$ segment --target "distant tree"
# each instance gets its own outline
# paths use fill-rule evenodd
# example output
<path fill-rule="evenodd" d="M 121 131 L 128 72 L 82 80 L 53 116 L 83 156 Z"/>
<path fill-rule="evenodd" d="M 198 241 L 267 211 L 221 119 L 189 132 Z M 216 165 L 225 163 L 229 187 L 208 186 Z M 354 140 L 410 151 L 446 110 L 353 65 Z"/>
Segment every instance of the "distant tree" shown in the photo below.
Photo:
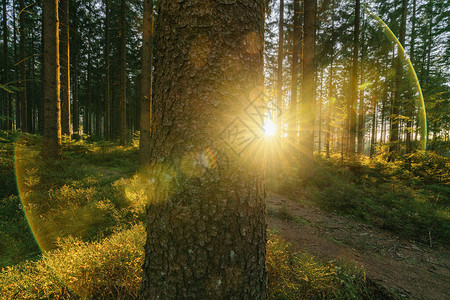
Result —
<path fill-rule="evenodd" d="M 119 78 L 120 89 L 120 145 L 126 145 L 127 126 L 126 101 L 127 101 L 126 94 L 126 41 L 125 24 L 126 4 L 126 0 L 121 0 L 120 26 L 120 80 Z"/>
<path fill-rule="evenodd" d="M 60 14 L 60 24 L 61 22 L 60 31 L 61 32 L 60 39 L 60 55 L 61 77 L 61 121 L 62 133 L 70 137 L 71 135 L 71 112 L 70 107 L 71 103 L 70 90 L 70 65 L 69 30 L 69 5 L 68 0 L 60 0 L 59 4 Z"/>
<path fill-rule="evenodd" d="M 360 0 L 355 0 L 355 16 L 353 38 L 353 45 L 352 68 L 350 90 L 350 95 L 348 101 L 349 130 L 349 146 L 348 150 L 349 154 L 354 154 L 355 152 L 357 124 L 356 106 L 358 95 L 358 69 L 359 47 L 360 18 Z"/>
<path fill-rule="evenodd" d="M 277 137 L 281 138 L 282 134 L 282 117 L 281 119 L 283 104 L 283 72 L 284 34 L 284 0 L 280 0 L 279 14 L 278 35 L 278 47 L 277 70 L 277 76 L 276 99 L 276 133 Z"/>
<path fill-rule="evenodd" d="M 8 33 L 6 3 L 7 5 L 7 0 L 3 0 L 2 11 L 3 18 L 2 22 L 3 32 L 3 74 L 2 80 L 3 80 L 2 84 L 7 84 L 9 80 L 8 51 Z M 12 124 L 10 119 L 9 119 L 12 115 L 12 109 L 10 99 L 9 92 L 3 89 L 0 93 L 3 93 L 3 103 L 1 103 L 2 107 L 2 114 L 5 119 L 2 122 L 2 128 L 7 130 L 12 128 Z"/>
<path fill-rule="evenodd" d="M 25 132 L 29 131 L 28 130 L 27 117 L 27 106 L 26 83 L 26 55 L 25 50 L 26 44 L 25 29 L 25 5 L 23 0 L 19 0 L 19 6 L 20 10 L 18 18 L 19 22 L 19 38 L 20 36 L 19 45 L 19 62 L 18 62 L 20 73 L 20 78 L 19 85 L 22 89 L 19 93 L 19 103 L 20 125 L 20 129 Z"/>
<path fill-rule="evenodd" d="M 298 86 L 299 59 L 298 54 L 301 40 L 300 13 L 301 15 L 300 6 L 300 0 L 294 0 L 293 24 L 292 37 L 292 54 L 291 77 L 291 96 L 289 114 L 289 128 L 288 133 L 291 143 L 296 143 L 297 131 L 297 107 L 298 98 L 297 96 Z"/>
<path fill-rule="evenodd" d="M 303 6 L 304 23 L 303 38 L 303 56 L 302 63 L 303 81 L 301 86 L 302 90 L 301 128 L 301 144 L 302 146 L 300 152 L 300 169 L 304 176 L 308 177 L 311 170 L 311 165 L 313 158 L 314 136 L 314 113 L 315 91 L 315 26 L 316 4 L 316 0 L 305 0 Z"/>
<path fill-rule="evenodd" d="M 105 139 L 108 140 L 111 138 L 111 107 L 110 84 L 110 43 L 109 39 L 110 21 L 110 0 L 103 0 L 105 4 L 105 48 L 104 52 L 105 60 L 105 95 L 104 99 L 105 103 L 105 120 L 104 125 Z"/>
<path fill-rule="evenodd" d="M 44 60 L 45 67 L 44 70 L 44 138 L 42 146 L 42 156 L 46 159 L 58 159 L 61 155 L 62 150 L 61 133 L 60 86 L 59 44 L 59 29 L 58 6 L 58 0 L 43 0 Z"/>

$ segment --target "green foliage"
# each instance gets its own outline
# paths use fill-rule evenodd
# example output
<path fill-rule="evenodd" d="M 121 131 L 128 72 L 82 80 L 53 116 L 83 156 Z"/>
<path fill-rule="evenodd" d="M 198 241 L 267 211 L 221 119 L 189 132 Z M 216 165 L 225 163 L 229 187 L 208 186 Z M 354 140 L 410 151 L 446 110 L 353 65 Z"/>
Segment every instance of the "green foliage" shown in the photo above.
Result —
<path fill-rule="evenodd" d="M 12 267 L 6 267 L 0 274 L 0 299 L 70 299 L 75 294 L 84 298 L 93 299 L 113 299 L 136 298 L 140 285 L 143 254 L 143 247 L 145 240 L 144 229 L 142 225 L 136 225 L 129 229 L 114 234 L 100 242 L 87 243 L 73 238 L 66 239 L 59 242 L 59 249 L 51 252 L 43 258 L 35 262 L 28 262 Z"/>
<path fill-rule="evenodd" d="M 280 187 L 281 191 L 293 194 L 293 190 L 303 198 L 318 204 L 323 209 L 350 216 L 354 218 L 417 240 L 428 245 L 430 234 L 435 242 L 446 244 L 450 243 L 450 208 L 449 204 L 450 192 L 449 159 L 444 157 L 429 153 L 425 155 L 418 153 L 409 157 L 409 161 L 398 161 L 394 163 L 388 163 L 381 159 L 370 160 L 361 158 L 360 160 L 341 162 L 338 157 L 327 160 L 317 159 L 313 178 L 307 186 L 303 189 L 299 179 L 291 179 L 282 183 Z"/>

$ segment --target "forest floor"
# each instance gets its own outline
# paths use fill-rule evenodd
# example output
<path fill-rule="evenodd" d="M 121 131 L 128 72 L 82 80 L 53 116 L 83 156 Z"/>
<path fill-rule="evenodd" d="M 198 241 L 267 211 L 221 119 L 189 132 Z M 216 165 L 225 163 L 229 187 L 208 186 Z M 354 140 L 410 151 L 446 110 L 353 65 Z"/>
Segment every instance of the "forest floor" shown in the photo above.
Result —
<path fill-rule="evenodd" d="M 401 296 L 413 299 L 450 299 L 449 285 L 450 281 L 450 251 L 444 248 L 420 244 L 416 242 L 404 239 L 394 233 L 381 230 L 369 225 L 357 222 L 345 217 L 325 212 L 301 199 L 294 201 L 273 193 L 267 197 L 269 229 L 277 232 L 290 242 L 296 249 L 307 252 L 323 260 L 329 261 L 331 260 L 360 265 L 365 268 L 368 278 Z"/>

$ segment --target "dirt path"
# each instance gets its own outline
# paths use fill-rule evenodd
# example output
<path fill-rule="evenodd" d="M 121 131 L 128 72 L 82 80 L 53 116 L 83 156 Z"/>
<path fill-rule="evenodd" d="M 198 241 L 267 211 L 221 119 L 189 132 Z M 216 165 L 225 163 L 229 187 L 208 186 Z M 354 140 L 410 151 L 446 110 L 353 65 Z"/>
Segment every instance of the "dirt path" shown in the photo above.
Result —
<path fill-rule="evenodd" d="M 278 195 L 268 195 L 267 202 L 269 214 L 268 219 L 269 228 L 277 230 L 298 249 L 306 251 L 324 260 L 342 260 L 364 266 L 367 271 L 367 276 L 385 287 L 411 299 L 450 299 L 450 251 L 443 249 L 437 249 L 400 238 L 395 234 L 378 229 L 368 225 L 355 222 L 344 217 L 326 213 L 313 206 L 292 201 Z"/>

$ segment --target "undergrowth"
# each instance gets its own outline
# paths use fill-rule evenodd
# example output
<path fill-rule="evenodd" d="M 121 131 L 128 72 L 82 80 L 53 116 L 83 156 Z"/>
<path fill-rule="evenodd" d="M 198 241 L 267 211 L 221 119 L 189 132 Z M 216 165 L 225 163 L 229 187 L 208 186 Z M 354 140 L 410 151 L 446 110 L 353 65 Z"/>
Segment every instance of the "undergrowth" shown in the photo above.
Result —
<path fill-rule="evenodd" d="M 353 218 L 399 234 L 407 238 L 414 239 L 428 245 L 450 243 L 450 159 L 432 154 L 425 155 L 418 153 L 409 157 L 408 161 L 401 161 L 389 163 L 381 159 L 375 159 L 361 158 L 350 161 L 342 161 L 338 156 L 327 159 L 320 157 L 316 158 L 313 172 L 307 183 L 296 175 L 286 174 L 279 177 L 280 184 L 271 186 L 279 192 L 290 196 L 301 201 L 306 201 L 319 206 L 325 210 L 349 216 Z"/>

